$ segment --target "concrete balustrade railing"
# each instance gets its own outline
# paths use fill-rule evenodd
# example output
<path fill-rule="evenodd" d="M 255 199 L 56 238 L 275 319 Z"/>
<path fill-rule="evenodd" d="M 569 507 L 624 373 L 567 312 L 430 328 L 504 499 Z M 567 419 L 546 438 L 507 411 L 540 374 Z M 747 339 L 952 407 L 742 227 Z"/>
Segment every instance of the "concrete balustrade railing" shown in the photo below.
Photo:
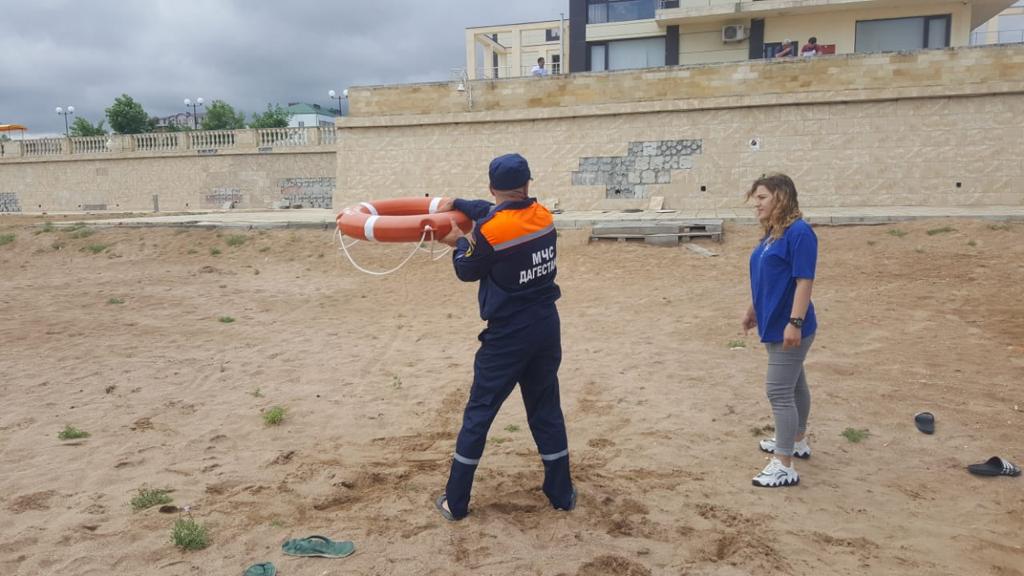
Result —
<path fill-rule="evenodd" d="M 136 134 L 130 135 L 132 145 L 131 149 L 141 151 L 156 151 L 173 150 L 178 149 L 179 133 L 149 133 L 145 134 Z"/>
<path fill-rule="evenodd" d="M 317 132 L 313 132 L 304 128 L 269 128 L 271 129 L 257 129 L 258 140 L 260 147 L 270 146 L 291 147 L 302 146 L 306 146 L 310 144 L 310 136 L 319 134 Z"/>
<path fill-rule="evenodd" d="M 93 136 L 89 137 L 76 137 L 71 139 L 72 154 L 84 154 L 107 153 L 111 151 L 108 145 L 108 138 L 105 136 Z"/>
<path fill-rule="evenodd" d="M 337 130 L 335 126 L 322 126 L 318 128 L 319 145 L 332 145 L 336 144 L 338 140 L 337 135 Z"/>
<path fill-rule="evenodd" d="M 4 141 L 4 149 L 0 161 L 36 160 L 60 160 L 69 157 L 93 155 L 115 156 L 119 155 L 132 156 L 157 154 L 215 154 L 223 151 L 229 153 L 267 153 L 279 149 L 294 149 L 308 148 L 321 150 L 326 147 L 332 149 L 337 141 L 336 128 L 332 126 L 315 127 L 227 130 L 209 131 L 165 132 L 126 135 L 116 134 L 98 136 L 63 138 L 46 138 Z"/>

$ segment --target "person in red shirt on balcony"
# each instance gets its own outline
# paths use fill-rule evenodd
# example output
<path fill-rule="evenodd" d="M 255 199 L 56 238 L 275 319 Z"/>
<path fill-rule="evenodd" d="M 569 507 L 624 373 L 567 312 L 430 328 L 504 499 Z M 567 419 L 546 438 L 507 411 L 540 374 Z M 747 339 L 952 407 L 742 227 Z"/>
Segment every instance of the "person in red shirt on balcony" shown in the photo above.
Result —
<path fill-rule="evenodd" d="M 807 44 L 804 45 L 801 49 L 801 56 L 817 56 L 820 52 L 820 48 L 817 42 L 817 37 L 810 37 Z"/>

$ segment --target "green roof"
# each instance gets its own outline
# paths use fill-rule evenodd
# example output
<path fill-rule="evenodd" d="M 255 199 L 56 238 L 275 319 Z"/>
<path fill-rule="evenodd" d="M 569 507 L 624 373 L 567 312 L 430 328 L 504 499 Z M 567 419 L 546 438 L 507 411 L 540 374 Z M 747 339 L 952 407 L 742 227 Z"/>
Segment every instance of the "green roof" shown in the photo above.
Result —
<path fill-rule="evenodd" d="M 326 116 L 338 116 L 338 110 L 321 106 L 317 107 L 313 105 L 305 103 L 296 103 L 288 105 L 285 109 L 290 115 L 305 114 L 318 114 Z"/>

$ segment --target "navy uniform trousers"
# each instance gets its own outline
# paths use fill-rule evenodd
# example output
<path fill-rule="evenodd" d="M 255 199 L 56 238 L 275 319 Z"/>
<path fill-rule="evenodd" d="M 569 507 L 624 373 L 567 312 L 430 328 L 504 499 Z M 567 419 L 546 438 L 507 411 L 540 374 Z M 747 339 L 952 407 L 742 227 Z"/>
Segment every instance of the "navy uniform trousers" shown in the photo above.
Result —
<path fill-rule="evenodd" d="M 459 518 L 467 514 L 474 475 L 484 450 L 487 433 L 502 404 L 519 382 L 531 432 L 538 448 L 544 468 L 543 490 L 554 507 L 566 509 L 571 505 L 572 482 L 570 477 L 566 429 L 561 408 L 557 373 L 561 360 L 560 323 L 557 311 L 552 305 L 551 313 L 523 326 L 511 328 L 492 322 L 479 336 L 481 344 L 474 361 L 474 380 L 466 407 L 446 490 L 447 502 L 454 517 Z"/>

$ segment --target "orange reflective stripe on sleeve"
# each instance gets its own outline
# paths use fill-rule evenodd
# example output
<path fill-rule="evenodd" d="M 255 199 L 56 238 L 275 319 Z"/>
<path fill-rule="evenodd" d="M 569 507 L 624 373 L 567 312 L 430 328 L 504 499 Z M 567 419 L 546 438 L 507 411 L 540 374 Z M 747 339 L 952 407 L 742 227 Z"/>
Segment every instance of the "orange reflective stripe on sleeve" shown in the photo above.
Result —
<path fill-rule="evenodd" d="M 553 217 L 547 209 L 538 203 L 534 203 L 528 207 L 517 210 L 500 210 L 481 226 L 480 232 L 488 242 L 496 251 L 516 245 L 547 233 L 553 228 Z"/>

